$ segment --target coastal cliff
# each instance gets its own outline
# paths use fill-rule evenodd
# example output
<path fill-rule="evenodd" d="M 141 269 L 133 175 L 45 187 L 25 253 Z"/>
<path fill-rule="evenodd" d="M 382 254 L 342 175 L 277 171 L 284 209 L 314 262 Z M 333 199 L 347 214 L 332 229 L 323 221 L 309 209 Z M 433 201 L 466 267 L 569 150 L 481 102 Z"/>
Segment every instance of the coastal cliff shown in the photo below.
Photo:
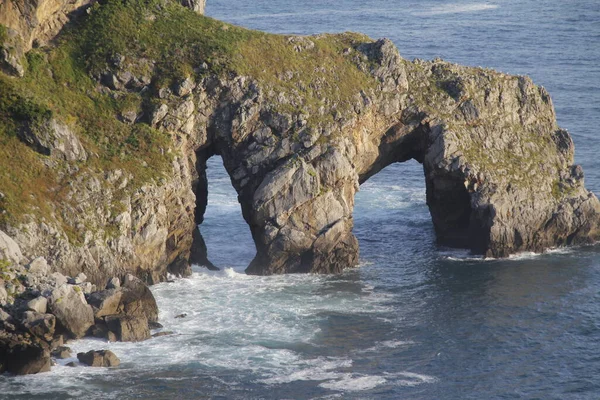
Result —
<path fill-rule="evenodd" d="M 549 94 L 528 79 L 485 69 L 459 66 L 442 61 L 403 60 L 393 43 L 352 33 L 308 37 L 273 35 L 244 29 L 198 15 L 205 3 L 192 1 L 183 8 L 179 2 L 130 0 L 95 3 L 58 2 L 48 21 L 63 21 L 62 16 L 85 7 L 53 40 L 46 39 L 58 29 L 24 30 L 22 21 L 2 28 L 3 49 L 24 67 L 22 73 L 0 74 L 2 162 L 0 177 L 0 227 L 6 242 L 0 255 L 9 265 L 23 265 L 43 256 L 52 270 L 72 277 L 83 271 L 91 282 L 103 286 L 110 277 L 133 273 L 151 284 L 166 279 L 168 273 L 188 275 L 190 262 L 211 266 L 200 230 L 207 199 L 206 160 L 216 154 L 222 156 L 258 250 L 247 273 L 337 272 L 358 263 L 358 242 L 352 233 L 354 197 L 360 184 L 391 163 L 415 159 L 423 164 L 427 199 L 439 243 L 494 257 L 598 240 L 600 204 L 584 187 L 582 168 L 573 165 L 573 143 L 568 133 L 558 127 Z M 17 36 L 25 42 L 22 58 L 11 46 Z M 49 45 L 31 49 L 38 31 Z"/>

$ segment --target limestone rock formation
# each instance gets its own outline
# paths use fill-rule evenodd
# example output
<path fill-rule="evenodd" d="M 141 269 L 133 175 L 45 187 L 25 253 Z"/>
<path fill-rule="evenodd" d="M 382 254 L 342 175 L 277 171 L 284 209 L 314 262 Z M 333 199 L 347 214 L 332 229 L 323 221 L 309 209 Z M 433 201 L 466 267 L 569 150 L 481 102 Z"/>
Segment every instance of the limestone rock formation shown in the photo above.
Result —
<path fill-rule="evenodd" d="M 124 285 L 118 288 L 108 289 L 90 294 L 87 299 L 94 311 L 95 325 L 93 329 L 94 336 L 108 339 L 112 341 L 142 341 L 150 338 L 150 326 L 158 322 L 158 308 L 154 297 L 148 287 L 140 280 L 131 275 L 127 275 L 124 280 Z"/>
<path fill-rule="evenodd" d="M 34 44 L 38 45 L 45 44 L 55 36 L 69 19 L 72 13 L 93 2 L 94 0 L 1 0 L 0 3 L 0 24 L 1 24 L 17 32 L 21 37 L 23 41 L 23 52 L 30 50 Z"/>
<path fill-rule="evenodd" d="M 0 81 L 13 104 L 0 112 L 12 121 L 14 143 L 40 171 L 53 174 L 50 183 L 28 197 L 13 189 L 0 199 L 0 207 L 9 215 L 0 226 L 0 253 L 17 267 L 43 255 L 51 272 L 71 276 L 84 272 L 89 282 L 102 288 L 108 279 L 130 273 L 152 284 L 166 279 L 168 274 L 187 275 L 192 262 L 213 268 L 201 231 L 207 200 L 206 160 L 215 155 L 221 155 L 256 245 L 257 254 L 246 272 L 256 274 L 309 272 L 332 273 L 357 264 L 359 244 L 352 232 L 355 194 L 362 183 L 392 163 L 414 159 L 423 164 L 428 203 L 439 244 L 467 248 L 476 253 L 500 258 L 521 251 L 542 251 L 549 247 L 593 242 L 599 238 L 600 202 L 583 186 L 583 171 L 574 164 L 572 140 L 567 132 L 559 128 L 549 94 L 526 77 L 512 76 L 485 69 L 459 66 L 442 61 L 404 60 L 390 40 L 373 40 L 355 33 L 306 37 L 269 35 L 240 28 L 194 14 L 173 2 L 138 15 L 142 1 L 103 2 L 52 47 L 31 52 L 33 77 Z M 28 179 L 32 173 L 0 178 L 14 189 L 14 179 Z M 85 65 L 67 62 L 81 52 L 88 52 Z M 13 278 L 10 296 L 25 289 Z M 52 89 L 61 101 L 47 102 Z M 31 95 L 34 86 L 47 96 Z M 124 303 L 128 292 L 124 290 L 118 304 Z M 195 10 L 203 2 L 187 2 Z M 126 17 L 129 25 L 116 23 Z M 156 315 L 144 315 L 150 323 Z M 143 308 L 153 310 L 150 300 Z M 102 29 L 110 24 L 116 31 Z"/>

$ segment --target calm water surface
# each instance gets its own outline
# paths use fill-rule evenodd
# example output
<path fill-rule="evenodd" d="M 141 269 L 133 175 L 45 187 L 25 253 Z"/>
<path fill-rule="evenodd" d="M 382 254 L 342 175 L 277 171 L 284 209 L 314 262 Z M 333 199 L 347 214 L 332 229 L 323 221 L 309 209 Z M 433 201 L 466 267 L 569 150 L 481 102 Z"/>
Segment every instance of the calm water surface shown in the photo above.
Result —
<path fill-rule="evenodd" d="M 556 250 L 543 255 L 523 254 L 508 260 L 480 260 L 462 252 L 437 247 L 427 208 L 421 165 L 413 162 L 388 167 L 361 187 L 355 210 L 356 233 L 360 241 L 362 266 L 337 276 L 310 276 L 247 277 L 242 272 L 255 253 L 249 232 L 242 219 L 236 196 L 217 157 L 209 160 L 209 205 L 203 229 L 211 259 L 224 270 L 216 273 L 197 268 L 191 278 L 153 287 L 161 312 L 161 322 L 176 335 L 152 339 L 141 344 L 109 344 L 87 339 L 71 345 L 77 351 L 109 347 L 122 358 L 122 368 L 108 371 L 58 366 L 46 375 L 9 379 L 0 376 L 0 399 L 112 398 L 135 399 L 213 398 L 218 399 L 303 399 L 307 398 L 378 399 L 599 399 L 600 395 L 600 254 L 598 247 Z M 283 1 L 208 0 L 207 15 L 241 25 L 270 32 L 308 34 L 351 30 L 393 39 L 406 59 L 439 57 L 462 64 L 488 66 L 508 73 L 529 75 L 552 93 L 560 124 L 571 132 L 575 140 L 577 162 L 583 164 L 589 189 L 600 190 L 600 142 L 600 2 L 589 0 L 503 0 L 487 2 L 455 1 Z M 187 318 L 173 318 L 184 311 Z"/>

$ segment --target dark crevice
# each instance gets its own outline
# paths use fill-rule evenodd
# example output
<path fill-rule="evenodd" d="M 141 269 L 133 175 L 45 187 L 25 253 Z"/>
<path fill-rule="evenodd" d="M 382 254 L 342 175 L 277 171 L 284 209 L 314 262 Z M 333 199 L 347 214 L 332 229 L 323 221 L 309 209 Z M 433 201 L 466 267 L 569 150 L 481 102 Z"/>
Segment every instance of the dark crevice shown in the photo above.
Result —
<path fill-rule="evenodd" d="M 470 248 L 470 232 L 471 212 L 470 195 L 465 187 L 463 182 L 457 177 L 439 174 L 432 179 L 427 179 L 426 186 L 426 196 L 428 205 L 436 233 L 438 243 L 445 246 L 463 248 Z"/>

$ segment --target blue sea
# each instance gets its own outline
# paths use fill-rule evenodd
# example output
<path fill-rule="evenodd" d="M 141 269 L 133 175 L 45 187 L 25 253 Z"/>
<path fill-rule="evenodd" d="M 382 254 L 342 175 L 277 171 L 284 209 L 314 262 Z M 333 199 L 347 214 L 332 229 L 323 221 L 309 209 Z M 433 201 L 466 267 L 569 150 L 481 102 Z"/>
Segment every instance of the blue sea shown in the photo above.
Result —
<path fill-rule="evenodd" d="M 195 267 L 193 277 L 152 287 L 160 308 L 160 322 L 175 335 L 155 338 L 142 343 L 109 343 L 88 339 L 71 343 L 75 351 L 109 348 L 123 361 L 119 369 L 68 368 L 63 360 L 49 374 L 12 378 L 0 377 L 0 398 L 11 399 L 525 399 L 600 399 L 600 247 L 560 248 L 541 254 L 521 254 L 505 260 L 482 260 L 466 252 L 437 247 L 427 205 L 422 167 L 414 161 L 388 167 L 362 185 L 356 200 L 355 231 L 361 246 L 361 266 L 335 276 L 300 275 L 264 277 L 246 276 L 243 271 L 254 255 L 254 247 L 235 194 L 218 156 L 209 160 L 209 205 L 202 229 L 212 261 L 223 269 L 217 273 Z M 207 15 L 236 24 L 276 33 L 314 34 L 324 32 L 361 31 L 374 38 L 387 37 L 394 41 L 404 58 L 440 58 L 467 65 L 490 67 L 507 73 L 528 75 L 551 92 L 560 125 L 570 131 L 576 144 L 576 161 L 584 166 L 587 188 L 600 191 L 600 2 L 596 0 L 504 0 L 490 1 L 330 0 L 294 2 L 278 0 L 208 0 Z"/>

